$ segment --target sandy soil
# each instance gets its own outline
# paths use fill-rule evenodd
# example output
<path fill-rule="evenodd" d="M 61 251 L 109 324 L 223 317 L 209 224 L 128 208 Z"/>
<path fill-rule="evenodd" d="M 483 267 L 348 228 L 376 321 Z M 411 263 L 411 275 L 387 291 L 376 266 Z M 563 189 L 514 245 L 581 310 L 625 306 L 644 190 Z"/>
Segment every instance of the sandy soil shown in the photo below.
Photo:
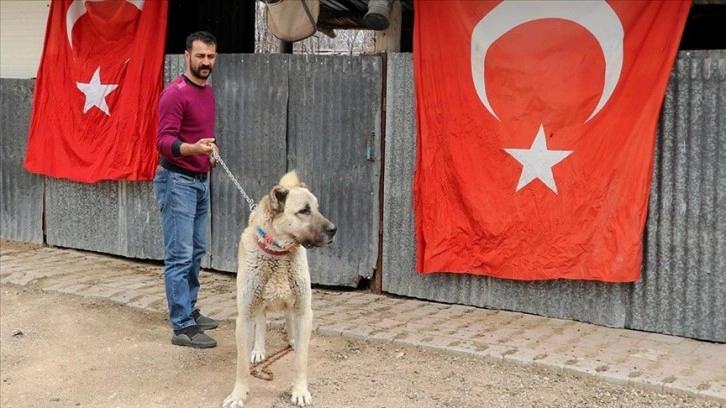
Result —
<path fill-rule="evenodd" d="M 234 322 L 224 322 L 211 333 L 220 345 L 214 349 L 198 350 L 170 345 L 170 328 L 164 314 L 139 310 L 104 300 L 42 291 L 37 287 L 3 284 L 0 288 L 0 404 L 3 408 L 24 407 L 218 407 L 233 387 L 235 366 Z M 313 334 L 309 375 L 314 407 L 404 408 L 415 407 L 719 407 L 717 402 L 666 394 L 659 394 L 546 371 L 448 354 L 431 352 L 389 344 L 369 343 Z M 292 352 L 271 365 L 274 381 L 252 380 L 248 407 L 289 407 L 292 356 Z M 268 336 L 268 355 L 284 347 L 283 332 L 271 330 Z"/>

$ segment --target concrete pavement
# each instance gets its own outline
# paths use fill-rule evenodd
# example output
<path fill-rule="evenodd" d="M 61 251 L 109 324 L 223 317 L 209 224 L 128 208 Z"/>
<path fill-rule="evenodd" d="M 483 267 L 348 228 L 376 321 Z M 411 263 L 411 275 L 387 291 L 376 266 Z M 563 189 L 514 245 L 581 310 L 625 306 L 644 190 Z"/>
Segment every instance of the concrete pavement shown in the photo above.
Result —
<path fill-rule="evenodd" d="M 315 331 L 318 335 L 341 336 L 372 342 L 390 342 L 493 360 L 502 360 L 524 366 L 534 365 L 552 370 L 655 391 L 696 396 L 726 404 L 726 344 L 718 344 L 673 336 L 604 327 L 589 324 L 518 313 L 400 298 L 360 291 L 335 291 L 315 289 L 313 301 Z M 133 307 L 167 314 L 161 266 L 156 263 L 142 262 L 88 252 L 2 241 L 0 249 L 0 284 L 39 285 L 43 290 L 106 299 Z M 236 315 L 234 275 L 203 271 L 200 306 L 206 315 L 221 320 L 233 320 Z M 281 315 L 273 315 L 268 323 L 274 327 L 282 327 L 284 320 Z"/>

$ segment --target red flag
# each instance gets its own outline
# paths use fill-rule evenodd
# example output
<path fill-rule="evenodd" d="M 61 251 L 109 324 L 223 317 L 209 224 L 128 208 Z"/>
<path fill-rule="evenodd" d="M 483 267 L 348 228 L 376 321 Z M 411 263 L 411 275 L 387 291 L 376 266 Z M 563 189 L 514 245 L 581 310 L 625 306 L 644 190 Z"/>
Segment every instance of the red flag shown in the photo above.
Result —
<path fill-rule="evenodd" d="M 418 128 L 417 165 L 414 179 L 417 249 L 417 271 L 466 273 L 521 280 L 572 279 L 629 282 L 639 280 L 642 255 L 642 240 L 653 165 L 655 134 L 659 112 L 691 1 L 526 1 L 416 0 L 414 30 L 414 67 Z"/>
<path fill-rule="evenodd" d="M 103 1 L 53 0 L 50 7 L 44 48 L 35 86 L 27 153 L 24 167 L 30 172 L 88 183 L 103 180 L 149 180 L 153 178 L 157 161 L 156 140 L 157 116 L 156 107 L 163 83 L 163 64 L 168 4 L 166 0 L 109 0 Z"/>

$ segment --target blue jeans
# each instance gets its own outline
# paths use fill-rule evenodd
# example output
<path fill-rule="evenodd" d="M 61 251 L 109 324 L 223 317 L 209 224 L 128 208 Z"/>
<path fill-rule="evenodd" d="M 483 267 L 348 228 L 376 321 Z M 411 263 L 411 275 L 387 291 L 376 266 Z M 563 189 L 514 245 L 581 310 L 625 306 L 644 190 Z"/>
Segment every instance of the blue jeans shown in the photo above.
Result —
<path fill-rule="evenodd" d="M 165 247 L 164 276 L 165 288 L 171 325 L 174 330 L 179 330 L 196 324 L 192 314 L 195 309 L 200 286 L 199 277 L 202 259 L 207 250 L 207 227 L 209 215 L 210 199 L 208 181 L 203 181 L 167 170 L 157 170 L 154 181 L 154 192 L 162 217 L 162 227 Z"/>

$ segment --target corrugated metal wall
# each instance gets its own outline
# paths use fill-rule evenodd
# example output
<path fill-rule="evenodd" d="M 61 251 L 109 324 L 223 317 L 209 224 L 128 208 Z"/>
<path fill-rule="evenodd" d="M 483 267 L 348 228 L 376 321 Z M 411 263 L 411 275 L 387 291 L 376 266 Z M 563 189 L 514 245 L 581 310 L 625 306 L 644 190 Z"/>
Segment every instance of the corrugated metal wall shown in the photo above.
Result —
<path fill-rule="evenodd" d="M 564 319 L 585 321 L 613 327 L 624 327 L 724 342 L 726 338 L 726 193 L 726 108 L 724 83 L 726 76 L 726 57 L 722 51 L 680 53 L 668 89 L 662 115 L 646 238 L 646 250 L 642 281 L 635 284 L 608 284 L 596 282 L 565 281 L 521 282 L 452 274 L 423 275 L 415 273 L 415 237 L 411 194 L 416 142 L 412 60 L 410 54 L 392 54 L 388 56 L 385 178 L 384 183 L 383 290 L 391 293 L 446 302 L 525 312 Z"/>
<path fill-rule="evenodd" d="M 43 210 L 44 178 L 29 173 L 22 168 L 25 157 L 28 130 L 31 113 L 34 81 L 28 80 L 2 78 L 0 82 L 0 209 L 0 237 L 26 242 L 43 243 Z"/>
<path fill-rule="evenodd" d="M 223 160 L 250 198 L 256 202 L 273 186 L 286 171 L 286 137 L 288 94 L 288 55 L 251 55 L 220 55 L 212 82 L 217 100 L 217 136 Z M 213 173 L 212 184 L 212 266 L 218 270 L 237 271 L 237 250 L 240 234 L 246 225 L 250 212 L 248 203 L 229 177 L 219 166 Z"/>
<path fill-rule="evenodd" d="M 289 83 L 290 101 L 288 121 L 288 168 L 297 168 L 301 177 L 317 195 L 322 211 L 339 227 L 333 247 L 309 251 L 312 281 L 348 286 L 357 283 L 358 277 L 371 278 L 378 253 L 378 238 L 380 158 L 382 86 L 382 62 L 380 57 L 309 56 L 291 58 Z"/>
<path fill-rule="evenodd" d="M 163 243 L 159 218 L 150 182 L 113 182 L 109 181 L 92 184 L 80 183 L 47 177 L 46 182 L 46 209 L 47 233 L 46 242 L 50 245 L 87 250 L 143 259 L 163 259 Z"/>
<path fill-rule="evenodd" d="M 151 182 L 116 182 L 108 181 L 91 184 L 80 183 L 67 180 L 45 177 L 46 242 L 51 245 L 119 255 L 132 258 L 162 260 L 164 256 L 163 241 L 160 218 L 155 201 Z M 185 71 L 184 59 L 181 55 L 165 57 L 165 83 Z M 15 136 L 25 152 L 27 128 L 23 133 Z M 204 267 L 209 267 L 209 259 L 205 259 L 203 263 Z"/>
<path fill-rule="evenodd" d="M 726 336 L 726 147 L 726 54 L 722 51 L 679 53 L 662 111 L 647 229 L 643 279 L 634 285 L 568 281 L 520 282 L 461 275 L 422 275 L 414 273 L 415 249 L 411 195 L 416 139 L 412 61 L 410 54 L 389 54 L 387 71 L 386 154 L 383 207 L 383 290 L 391 293 L 445 302 L 534 313 L 554 317 L 725 342 Z M 218 114 L 217 133 L 224 160 L 250 196 L 257 202 L 287 169 L 295 168 L 318 196 L 325 213 L 339 226 L 339 235 L 334 246 L 309 251 L 314 283 L 354 286 L 360 277 L 371 277 L 377 255 L 380 162 L 381 60 L 377 57 L 312 56 L 247 54 L 221 55 L 212 82 L 216 89 Z M 31 107 L 33 80 L 0 79 L 2 169 L 2 238 L 42 243 L 42 201 L 46 189 L 48 244 L 140 258 L 162 259 L 163 253 L 158 213 L 150 183 L 107 182 L 88 185 L 30 175 L 22 169 Z M 229 179 L 218 167 L 212 178 L 211 266 L 217 270 L 235 271 L 237 240 L 249 214 L 247 203 Z M 166 63 L 166 81 L 185 69 L 181 56 L 168 56 Z"/>
<path fill-rule="evenodd" d="M 630 294 L 631 312 L 625 325 L 636 329 L 721 341 L 726 341 L 726 51 L 681 51 L 673 69 L 661 114 L 653 178 L 646 229 L 643 280 L 633 286 Z"/>
<path fill-rule="evenodd" d="M 217 99 L 216 132 L 223 159 L 249 196 L 257 202 L 287 170 L 295 169 L 316 195 L 325 214 L 340 227 L 336 241 L 332 246 L 308 251 L 313 284 L 356 286 L 361 278 L 371 278 L 377 260 L 380 162 L 380 121 L 382 86 L 381 57 L 305 56 L 250 54 L 221 54 L 212 81 Z M 86 184 L 31 175 L 22 169 L 31 107 L 33 80 L 3 80 L 3 154 L 2 237 L 24 241 L 43 242 L 43 195 L 45 186 L 47 243 L 56 246 L 81 249 L 135 258 L 161 260 L 164 256 L 160 220 L 151 182 L 105 182 Z M 237 243 L 249 216 L 249 204 L 220 166 L 211 179 L 212 213 L 210 224 L 210 255 L 202 265 L 223 271 L 236 271 Z M 185 71 L 182 55 L 169 55 L 165 61 L 165 83 Z"/>
<path fill-rule="evenodd" d="M 382 93 L 381 62 L 380 57 L 366 57 L 246 54 L 242 55 L 220 55 L 213 81 L 217 98 L 217 130 L 222 157 L 247 194 L 256 201 L 266 194 L 286 171 L 294 169 L 318 198 L 323 213 L 340 227 L 333 246 L 308 250 L 312 282 L 328 285 L 356 286 L 360 278 L 370 278 L 377 258 L 380 162 L 380 118 Z M 213 179 L 212 268 L 235 271 L 238 238 L 247 221 L 249 213 L 248 203 L 227 175 L 216 169 Z"/>

